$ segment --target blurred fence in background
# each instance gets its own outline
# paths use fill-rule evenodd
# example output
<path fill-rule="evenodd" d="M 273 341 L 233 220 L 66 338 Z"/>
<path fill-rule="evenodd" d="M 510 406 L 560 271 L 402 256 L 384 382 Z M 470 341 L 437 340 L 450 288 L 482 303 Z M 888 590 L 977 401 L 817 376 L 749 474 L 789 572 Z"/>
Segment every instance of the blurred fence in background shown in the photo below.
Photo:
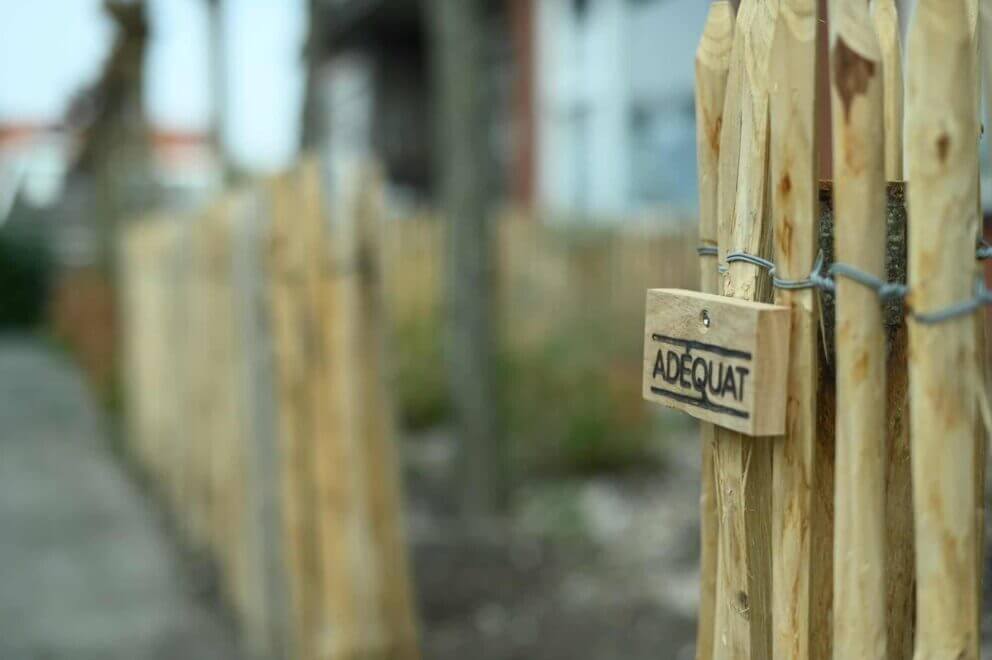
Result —
<path fill-rule="evenodd" d="M 497 290 L 502 385 L 500 402 L 518 466 L 559 471 L 588 471 L 625 466 L 642 459 L 650 430 L 651 410 L 642 403 L 637 372 L 643 359 L 638 328 L 643 326 L 644 290 L 659 285 L 696 288 L 695 224 L 648 217 L 624 223 L 586 225 L 558 218 L 546 219 L 519 212 L 505 212 L 496 226 L 498 251 L 495 285 Z M 445 249 L 444 223 L 427 213 L 413 218 L 393 218 L 383 236 L 387 306 L 391 339 L 396 350 L 391 352 L 395 389 L 404 426 L 413 430 L 443 422 L 448 410 L 444 373 L 443 320 Z"/>
<path fill-rule="evenodd" d="M 131 224 L 122 241 L 120 255 L 128 449 L 147 472 L 191 546 L 208 550 L 220 569 L 224 594 L 236 613 L 248 647 L 265 656 L 417 658 L 413 611 L 402 530 L 393 412 L 408 431 L 440 424 L 447 418 L 443 333 L 444 225 L 432 216 L 391 217 L 382 209 L 379 181 L 369 170 L 357 167 L 337 177 L 334 197 L 323 201 L 320 168 L 310 162 L 290 173 L 225 195 L 203 212 L 186 216 L 150 216 Z M 657 285 L 695 287 L 697 276 L 694 230 L 660 232 L 652 220 L 592 229 L 507 212 L 497 225 L 502 389 L 501 407 L 519 468 L 589 470 L 630 465 L 643 459 L 653 424 L 639 393 L 644 289 Z"/>

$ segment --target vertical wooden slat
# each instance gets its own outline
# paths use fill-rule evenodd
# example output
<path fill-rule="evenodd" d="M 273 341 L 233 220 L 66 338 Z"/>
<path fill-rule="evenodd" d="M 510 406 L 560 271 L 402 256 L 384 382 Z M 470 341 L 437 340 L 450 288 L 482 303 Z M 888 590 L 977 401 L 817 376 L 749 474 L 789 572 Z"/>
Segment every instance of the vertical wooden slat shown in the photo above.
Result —
<path fill-rule="evenodd" d="M 903 101 L 904 93 L 901 38 L 900 33 L 901 28 L 895 0 L 873 0 L 871 8 L 873 25 L 879 43 L 882 67 L 885 144 L 885 173 L 888 181 L 898 181 L 903 179 Z"/>
<path fill-rule="evenodd" d="M 696 56 L 696 108 L 697 152 L 700 198 L 700 246 L 716 248 L 718 244 L 718 181 L 721 133 L 728 73 L 733 42 L 734 13 L 728 1 L 719 0 L 711 5 Z M 700 506 L 701 526 L 701 587 L 696 650 L 696 660 L 710 660 L 713 654 L 714 608 L 716 593 L 718 542 L 718 528 L 713 458 L 714 426 L 702 423 L 700 433 L 702 456 Z M 701 290 L 708 293 L 718 293 L 719 282 L 716 257 L 700 256 Z"/>
<path fill-rule="evenodd" d="M 816 293 L 811 289 L 793 291 L 782 289 L 776 290 L 776 303 L 792 309 L 786 435 L 774 441 L 772 530 L 774 547 L 773 576 L 773 657 L 783 660 L 817 657 L 810 646 L 811 628 L 827 618 L 830 604 L 812 594 L 810 579 L 814 564 L 824 560 L 824 553 L 811 548 L 812 531 L 824 523 L 814 518 L 811 493 L 821 485 L 815 482 L 816 442 L 816 410 L 818 355 L 816 305 Z M 778 277 L 799 281 L 808 275 L 816 258 L 818 207 L 816 167 L 816 49 L 817 9 L 815 0 L 782 0 L 772 53 L 771 134 L 771 183 L 773 190 L 774 243 Z"/>
<path fill-rule="evenodd" d="M 198 318 L 197 297 L 198 258 L 193 239 L 196 216 L 181 218 L 179 225 L 179 242 L 177 260 L 178 275 L 175 283 L 180 299 L 181 331 L 178 338 L 180 348 L 176 358 L 181 379 L 181 406 L 183 413 L 180 425 L 179 449 L 182 475 L 180 512 L 181 526 L 185 541 L 195 549 L 202 545 L 198 527 L 199 485 L 196 461 L 199 436 L 197 392 L 195 357 L 197 348 L 195 326 Z"/>
<path fill-rule="evenodd" d="M 886 412 L 886 347 L 881 305 L 875 291 L 840 275 L 837 280 L 836 313 L 837 424 L 835 493 L 836 517 L 834 548 L 834 650 L 835 656 L 883 660 L 886 656 L 885 519 L 884 515 Z M 838 261 L 885 280 L 886 198 L 882 55 L 865 3 L 860 0 L 837 0 L 831 4 L 831 85 L 834 147 L 835 251 Z"/>
<path fill-rule="evenodd" d="M 191 440 L 187 457 L 191 480 L 191 538 L 197 550 L 208 550 L 212 547 L 211 510 L 213 503 L 211 457 L 215 440 L 212 435 L 212 430 L 215 407 L 211 347 L 211 324 L 209 228 L 207 212 L 192 219 L 189 236 L 191 259 L 189 291 L 190 301 L 189 346 L 186 355 L 188 360 L 189 396 L 188 402 L 191 425 Z"/>
<path fill-rule="evenodd" d="M 317 633 L 322 610 L 314 506 L 314 487 L 312 476 L 314 457 L 310 439 L 309 404 L 307 397 L 307 367 L 303 337 L 307 322 L 304 314 L 303 265 L 305 246 L 297 226 L 298 213 L 297 192 L 292 176 L 284 175 L 272 181 L 270 188 L 272 219 L 269 240 L 269 281 L 279 404 L 278 427 L 282 472 L 282 508 L 285 542 L 285 551 L 293 626 L 291 657 L 309 660 L 316 657 Z"/>
<path fill-rule="evenodd" d="M 910 321 L 910 392 L 913 477 L 917 564 L 917 658 L 977 658 L 979 644 L 977 583 L 974 446 L 978 368 L 974 363 L 976 344 L 974 318 L 960 318 L 933 325 Z M 978 272 L 974 260 L 974 243 L 978 228 L 977 199 L 978 122 L 971 12 L 965 0 L 919 0 L 909 36 L 907 158 L 909 175 L 910 241 L 909 278 L 911 293 L 909 303 L 915 313 L 928 313 L 971 297 Z"/>
<path fill-rule="evenodd" d="M 262 190 L 245 191 L 240 199 L 234 256 L 234 276 L 237 314 L 236 322 L 243 351 L 238 362 L 240 387 L 239 398 L 245 425 L 242 441 L 245 454 L 244 525 L 246 584 L 243 628 L 249 650 L 256 656 L 277 659 L 290 657 L 288 648 L 290 620 L 288 596 L 288 575 L 285 568 L 283 523 L 279 505 L 283 481 L 278 447 L 276 385 L 270 300 L 264 250 L 271 217 Z"/>
<path fill-rule="evenodd" d="M 719 501 L 719 555 L 714 658 L 768 658 L 771 654 L 771 540 L 772 440 L 765 438 L 749 438 L 721 429 L 716 434 L 715 464 Z M 735 67 L 744 66 L 740 76 L 740 159 L 731 227 L 720 227 L 720 253 L 738 250 L 770 258 L 772 227 L 768 202 L 769 114 L 769 59 L 778 8 L 776 0 L 746 0 L 741 7 L 735 35 L 735 57 L 742 57 L 743 64 L 732 62 L 724 116 L 729 122 Z M 770 277 L 749 263 L 733 263 L 724 281 L 724 294 L 741 299 L 767 301 L 771 298 Z M 721 159 L 720 222 L 725 222 L 729 192 L 724 190 L 724 167 Z"/>
<path fill-rule="evenodd" d="M 316 462 L 316 491 L 322 571 L 321 591 L 324 607 L 319 650 L 320 657 L 335 660 L 359 656 L 370 651 L 371 636 L 368 631 L 381 623 L 373 612 L 371 584 L 377 579 L 369 554 L 368 514 L 360 491 L 365 478 L 364 454 L 355 434 L 357 413 L 353 398 L 356 386 L 357 372 L 349 336 L 354 319 L 349 305 L 353 265 L 336 258 L 342 242 L 342 236 L 331 236 L 320 193 L 320 171 L 317 161 L 307 160 L 297 173 L 300 187 L 301 221 L 312 249 L 308 271 L 310 302 L 316 321 L 311 338 L 313 349 L 310 359 L 316 366 L 319 385 L 313 391 Z M 340 223 L 343 216 L 340 209 L 332 208 L 329 223 Z"/>
<path fill-rule="evenodd" d="M 742 81 L 744 74 L 744 54 L 745 34 L 752 24 L 758 0 L 742 0 L 736 16 L 725 94 L 725 99 L 719 139 L 718 188 L 717 200 L 718 242 L 720 263 L 724 261 L 728 248 L 727 242 L 733 229 L 733 216 L 737 198 L 738 175 L 740 164 Z"/>
<path fill-rule="evenodd" d="M 418 654 L 400 505 L 399 462 L 395 454 L 391 404 L 385 394 L 380 276 L 377 232 L 373 225 L 381 217 L 366 186 L 364 166 L 352 163 L 334 171 L 329 243 L 320 262 L 325 284 L 314 304 L 323 307 L 322 342 L 326 368 L 324 391 L 318 397 L 329 413 L 320 423 L 319 498 L 324 575 L 325 628 L 321 638 L 321 655 L 334 660 L 348 660 L 359 657 L 374 660 L 417 660 Z M 303 166 L 301 198 L 308 224 L 326 231 L 320 188 L 320 168 L 312 161 Z"/>
<path fill-rule="evenodd" d="M 382 180 L 377 170 L 370 166 L 361 171 L 355 209 L 355 252 L 357 271 L 356 337 L 361 368 L 358 373 L 358 391 L 362 393 L 358 442 L 367 450 L 368 478 L 366 482 L 373 544 L 377 552 L 381 589 L 378 595 L 378 610 L 383 622 L 386 640 L 379 650 L 383 660 L 418 660 L 419 654 L 402 511 L 402 487 L 392 400 L 387 391 L 385 320 L 383 310 L 381 235 L 385 231 Z"/>

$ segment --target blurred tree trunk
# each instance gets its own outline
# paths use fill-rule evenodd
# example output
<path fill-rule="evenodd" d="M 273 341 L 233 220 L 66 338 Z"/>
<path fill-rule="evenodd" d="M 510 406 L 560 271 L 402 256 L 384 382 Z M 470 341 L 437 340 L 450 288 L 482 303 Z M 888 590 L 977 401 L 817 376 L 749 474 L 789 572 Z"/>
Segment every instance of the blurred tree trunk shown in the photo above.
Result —
<path fill-rule="evenodd" d="M 84 116 L 86 135 L 71 176 L 92 181 L 95 189 L 95 206 L 92 210 L 98 247 L 96 258 L 98 268 L 110 278 L 115 274 L 117 241 L 120 226 L 134 215 L 147 208 L 154 199 L 148 126 L 142 108 L 143 66 L 148 33 L 146 9 L 143 3 L 133 3 L 122 0 L 105 0 L 104 9 L 113 21 L 117 31 L 115 42 L 97 83 L 75 98 L 70 117 Z"/>
<path fill-rule="evenodd" d="M 322 0 L 308 0 L 308 33 L 304 49 L 304 59 L 306 71 L 301 138 L 301 147 L 305 150 L 318 150 L 322 148 L 327 137 L 327 122 L 326 115 L 328 109 L 322 96 L 324 91 L 320 77 L 320 72 L 326 53 L 326 28 L 328 18 L 324 10 L 325 4 Z"/>
<path fill-rule="evenodd" d="M 223 0 L 208 0 L 209 30 L 209 58 L 211 97 L 211 136 L 216 154 L 226 178 L 229 173 L 229 161 L 224 139 L 227 107 L 227 37 L 224 12 Z"/>
<path fill-rule="evenodd" d="M 67 180 L 67 203 L 73 205 L 66 217 L 76 217 L 85 237 L 78 254 L 72 254 L 57 275 L 52 314 L 63 322 L 55 329 L 60 339 L 74 352 L 101 398 L 110 403 L 115 394 L 119 362 L 117 251 L 119 236 L 126 223 L 153 206 L 157 201 L 149 126 L 143 112 L 142 97 L 145 47 L 149 36 L 145 3 L 125 0 L 103 0 L 103 11 L 111 18 L 116 29 L 116 37 L 98 80 L 75 97 L 68 112 L 68 124 L 82 136 L 80 148 Z M 63 236 L 54 238 L 64 248 L 74 245 Z"/>
<path fill-rule="evenodd" d="M 446 358 L 460 454 L 457 466 L 463 512 L 468 516 L 500 513 L 506 507 L 508 496 L 506 460 L 499 424 L 495 353 L 494 274 L 494 225 L 491 221 L 489 191 L 494 156 L 490 139 L 492 93 L 487 62 L 490 25 L 484 0 L 430 0 L 427 6 L 432 23 L 439 130 L 441 189 L 448 240 Z"/>

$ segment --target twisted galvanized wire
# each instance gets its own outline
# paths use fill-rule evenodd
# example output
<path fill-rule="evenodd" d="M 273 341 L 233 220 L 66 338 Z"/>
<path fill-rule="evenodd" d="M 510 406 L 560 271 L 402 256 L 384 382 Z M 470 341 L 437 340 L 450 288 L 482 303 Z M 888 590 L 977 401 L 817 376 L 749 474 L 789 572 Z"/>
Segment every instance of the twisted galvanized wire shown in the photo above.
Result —
<path fill-rule="evenodd" d="M 848 264 L 842 263 L 834 263 L 829 270 L 835 281 L 837 277 L 844 277 L 875 291 L 881 301 L 885 302 L 904 299 L 908 293 L 908 287 L 901 283 L 884 281 L 873 275 Z"/>
<path fill-rule="evenodd" d="M 800 279 L 784 279 L 777 276 L 774 262 L 759 256 L 740 251 L 736 251 L 727 255 L 725 263 L 717 265 L 721 273 L 728 272 L 730 263 L 748 263 L 766 270 L 773 279 L 773 286 L 778 289 L 793 290 L 815 289 L 835 293 L 837 277 L 846 278 L 874 291 L 881 302 L 904 301 L 910 292 L 908 286 L 902 283 L 885 281 L 872 274 L 848 264 L 838 262 L 831 265 L 828 274 L 823 273 L 825 259 L 823 253 L 819 252 L 808 276 Z M 976 283 L 974 297 L 932 312 L 922 313 L 911 311 L 907 314 L 918 323 L 931 325 L 945 322 L 969 315 L 986 305 L 992 305 L 992 293 L 980 278 Z M 992 260 L 992 245 L 981 239 L 976 249 L 976 260 Z M 703 246 L 696 250 L 702 256 L 718 256 L 717 247 Z"/>

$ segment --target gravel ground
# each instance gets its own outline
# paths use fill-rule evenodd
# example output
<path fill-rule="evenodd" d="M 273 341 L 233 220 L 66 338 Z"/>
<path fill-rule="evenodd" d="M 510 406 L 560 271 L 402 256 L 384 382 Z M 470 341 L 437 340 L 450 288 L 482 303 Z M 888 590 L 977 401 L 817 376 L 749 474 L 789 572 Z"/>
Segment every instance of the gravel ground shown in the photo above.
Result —
<path fill-rule="evenodd" d="M 224 660 L 238 658 L 233 632 L 217 609 L 207 603 L 160 521 L 161 517 L 109 453 L 102 421 L 76 370 L 39 339 L 0 336 L 0 658 L 7 660 Z"/>
<path fill-rule="evenodd" d="M 595 478 L 556 479 L 548 477 L 521 484 L 513 515 L 504 520 L 490 520 L 469 530 L 455 523 L 444 477 L 449 471 L 454 448 L 449 434 L 440 431 L 405 442 L 409 526 L 423 634 L 425 660 L 675 660 L 694 658 L 695 611 L 698 600 L 698 467 L 694 436 L 671 439 L 684 447 L 673 452 L 664 470 Z"/>

